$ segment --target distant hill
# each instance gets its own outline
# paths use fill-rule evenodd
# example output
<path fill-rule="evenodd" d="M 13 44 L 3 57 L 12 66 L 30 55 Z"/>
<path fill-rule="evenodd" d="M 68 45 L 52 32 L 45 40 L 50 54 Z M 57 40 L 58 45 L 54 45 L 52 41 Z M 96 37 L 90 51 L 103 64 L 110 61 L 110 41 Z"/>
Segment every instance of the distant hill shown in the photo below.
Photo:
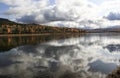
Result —
<path fill-rule="evenodd" d="M 4 18 L 0 18 L 0 24 L 18 24 L 14 22 Z"/>
<path fill-rule="evenodd" d="M 89 33 L 120 33 L 120 27 L 116 27 L 118 28 L 114 27 L 112 28 L 108 28 L 96 29 L 92 29 L 86 31 Z"/>

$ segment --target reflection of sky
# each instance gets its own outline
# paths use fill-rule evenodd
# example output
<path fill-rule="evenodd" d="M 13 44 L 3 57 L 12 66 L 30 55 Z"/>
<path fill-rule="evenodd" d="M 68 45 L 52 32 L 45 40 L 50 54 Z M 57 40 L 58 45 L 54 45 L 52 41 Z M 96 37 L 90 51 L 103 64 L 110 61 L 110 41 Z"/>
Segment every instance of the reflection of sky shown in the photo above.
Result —
<path fill-rule="evenodd" d="M 111 52 L 110 52 L 109 48 L 106 47 L 109 45 L 116 45 L 120 44 L 119 40 L 119 36 L 104 36 L 94 35 L 92 36 L 86 36 L 78 38 L 72 38 L 63 40 L 53 41 L 47 43 L 34 46 L 24 46 L 16 48 L 4 53 L 0 53 L 0 75 L 10 75 L 16 74 L 14 75 L 20 76 L 18 78 L 22 76 L 29 78 L 33 78 L 39 74 L 48 73 L 46 74 L 54 75 L 54 77 L 53 78 L 57 76 L 58 78 L 66 73 L 66 71 L 69 71 L 73 73 L 79 77 L 79 76 L 82 78 L 88 78 L 86 77 L 93 78 L 105 78 L 106 74 L 110 73 L 113 70 L 119 65 L 120 55 L 120 51 L 118 50 Z M 49 72 L 49 73 L 47 72 L 48 70 Z M 50 77 L 45 77 L 48 78 Z"/>

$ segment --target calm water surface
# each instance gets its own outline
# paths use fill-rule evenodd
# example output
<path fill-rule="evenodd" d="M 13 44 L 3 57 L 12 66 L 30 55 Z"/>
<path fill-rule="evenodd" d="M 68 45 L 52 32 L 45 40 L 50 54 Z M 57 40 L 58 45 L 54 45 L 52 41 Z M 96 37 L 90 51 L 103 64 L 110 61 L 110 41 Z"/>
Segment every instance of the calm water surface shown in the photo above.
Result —
<path fill-rule="evenodd" d="M 20 37 L 0 37 L 0 78 L 104 78 L 115 69 L 119 66 L 120 62 L 120 35 L 116 34 L 85 34 L 87 35 L 71 36 L 61 36 L 52 36 L 48 37 L 48 36 Z"/>

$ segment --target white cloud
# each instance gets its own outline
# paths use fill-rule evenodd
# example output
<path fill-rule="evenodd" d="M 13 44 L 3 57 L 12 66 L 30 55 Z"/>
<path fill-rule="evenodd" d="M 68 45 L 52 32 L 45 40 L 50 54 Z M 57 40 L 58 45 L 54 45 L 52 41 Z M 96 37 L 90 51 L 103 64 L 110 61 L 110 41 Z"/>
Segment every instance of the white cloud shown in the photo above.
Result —
<path fill-rule="evenodd" d="M 105 2 L 100 5 L 101 12 L 105 13 L 106 15 L 110 13 L 111 12 L 120 12 L 120 0 L 105 0 Z"/>
<path fill-rule="evenodd" d="M 4 13 L 7 15 L 13 15 L 17 21 L 21 22 L 30 23 L 46 24 L 55 25 L 60 25 L 70 27 L 88 28 L 98 28 L 103 27 L 101 28 L 107 27 L 111 25 L 119 25 L 119 21 L 117 21 L 111 22 L 111 21 L 104 18 L 103 17 L 108 15 L 111 12 L 120 12 L 119 8 L 120 6 L 120 1 L 118 0 L 104 0 L 100 5 L 96 5 L 96 4 L 91 2 L 88 0 L 56 0 L 55 4 L 53 5 L 49 5 L 49 0 L 19 0 L 21 1 L 15 0 L 1 0 L 0 2 L 3 2 L 11 6 L 9 10 L 6 12 Z"/>

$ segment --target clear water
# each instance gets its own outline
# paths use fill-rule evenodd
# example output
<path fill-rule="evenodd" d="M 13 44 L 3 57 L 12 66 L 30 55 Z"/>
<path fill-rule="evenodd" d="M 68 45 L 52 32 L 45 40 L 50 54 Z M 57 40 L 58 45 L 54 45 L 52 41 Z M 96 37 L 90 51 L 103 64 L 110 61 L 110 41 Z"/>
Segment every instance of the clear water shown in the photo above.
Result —
<path fill-rule="evenodd" d="M 34 43 L 28 44 L 27 43 L 29 43 L 30 38 L 26 37 L 25 39 L 25 41 L 29 40 L 28 41 L 26 44 L 24 41 L 24 38 L 22 38 L 24 43 L 11 49 L 8 49 L 8 43 L 7 45 L 6 43 L 7 47 L 6 51 L 1 49 L 0 56 L 0 78 L 104 78 L 115 69 L 118 67 L 119 67 L 120 61 L 120 35 L 118 34 L 85 34 L 87 35 L 78 36 L 70 38 L 71 37 L 58 38 L 57 36 L 57 40 L 54 36 L 54 39 L 50 39 L 50 38 L 45 41 L 40 42 L 41 38 L 45 38 L 43 37 L 33 37 L 35 38 Z M 15 44 L 16 43 L 20 41 L 15 42 L 15 39 L 17 38 L 12 38 Z M 0 39 L 3 43 L 2 39 L 5 37 L 1 37 Z M 1 46 L 5 47 L 3 44 Z"/>

